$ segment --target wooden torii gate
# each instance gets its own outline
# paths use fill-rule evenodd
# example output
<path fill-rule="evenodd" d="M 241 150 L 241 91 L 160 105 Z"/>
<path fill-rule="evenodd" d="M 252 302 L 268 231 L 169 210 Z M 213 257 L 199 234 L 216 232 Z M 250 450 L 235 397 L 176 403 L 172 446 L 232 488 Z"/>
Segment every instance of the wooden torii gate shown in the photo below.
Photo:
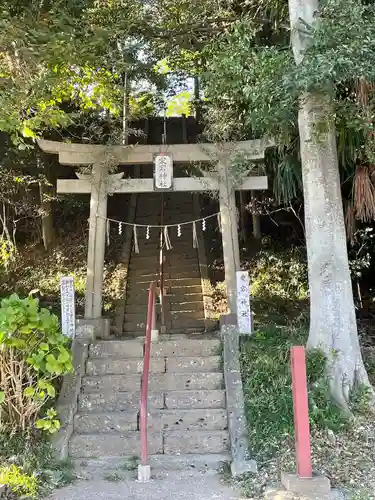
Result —
<path fill-rule="evenodd" d="M 154 179 L 122 179 L 123 174 L 108 174 L 109 167 L 120 165 L 133 165 L 152 164 L 155 156 L 161 152 L 161 145 L 109 146 L 73 144 L 44 140 L 39 140 L 38 144 L 45 153 L 58 154 L 60 165 L 83 166 L 92 165 L 92 175 L 77 175 L 79 179 L 58 179 L 57 184 L 57 193 L 91 194 L 85 309 L 85 319 L 96 319 L 102 317 L 102 292 L 106 236 L 107 194 L 122 193 L 146 193 L 154 191 Z M 260 139 L 255 140 L 219 144 L 180 144 L 168 145 L 168 155 L 172 155 L 173 163 L 209 163 L 216 162 L 216 171 L 207 176 L 202 177 L 174 178 L 173 191 L 197 192 L 218 191 L 219 195 L 224 261 L 229 313 L 236 314 L 236 271 L 240 269 L 240 262 L 235 195 L 235 190 L 267 190 L 267 176 L 251 176 L 245 179 L 242 185 L 235 186 L 229 175 L 229 167 L 233 153 L 246 155 L 247 159 L 257 161 L 264 159 L 265 149 L 273 145 L 271 141 Z"/>

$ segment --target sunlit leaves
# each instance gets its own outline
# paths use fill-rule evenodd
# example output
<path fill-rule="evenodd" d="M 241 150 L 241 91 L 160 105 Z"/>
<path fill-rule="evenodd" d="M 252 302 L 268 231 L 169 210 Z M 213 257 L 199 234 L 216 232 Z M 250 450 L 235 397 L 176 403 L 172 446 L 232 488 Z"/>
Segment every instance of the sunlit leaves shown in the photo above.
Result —
<path fill-rule="evenodd" d="M 52 433 L 59 429 L 60 424 L 56 417 L 56 412 L 53 408 L 46 409 L 56 397 L 56 379 L 60 376 L 73 372 L 72 359 L 72 354 L 67 344 L 69 340 L 61 334 L 57 317 L 52 314 L 47 310 L 39 307 L 39 301 L 31 297 L 21 299 L 15 294 L 1 301 L 0 308 L 0 346 L 2 354 L 0 361 L 0 368 L 9 383 L 1 381 L 0 405 L 7 403 L 2 410 L 2 425 L 10 426 L 13 431 L 24 431 L 27 424 L 28 428 L 36 423 L 37 428 Z"/>

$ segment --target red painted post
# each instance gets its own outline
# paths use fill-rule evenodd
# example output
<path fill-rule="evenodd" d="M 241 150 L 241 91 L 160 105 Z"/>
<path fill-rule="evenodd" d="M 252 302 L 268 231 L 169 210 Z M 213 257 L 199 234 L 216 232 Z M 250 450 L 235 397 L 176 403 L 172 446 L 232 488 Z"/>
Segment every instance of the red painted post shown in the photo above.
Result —
<path fill-rule="evenodd" d="M 297 475 L 302 478 L 312 478 L 312 473 L 310 435 L 307 385 L 305 347 L 300 346 L 293 346 L 291 350 L 292 384 L 295 434 L 297 471 Z"/>
<path fill-rule="evenodd" d="M 141 448 L 141 466 L 148 466 L 147 432 L 147 407 L 148 393 L 149 371 L 150 363 L 151 341 L 151 336 L 154 320 L 155 322 L 155 305 L 156 283 L 152 282 L 150 285 L 148 297 L 148 304 L 147 317 L 145 341 L 144 354 L 144 363 L 141 390 L 140 413 L 140 426 Z"/>

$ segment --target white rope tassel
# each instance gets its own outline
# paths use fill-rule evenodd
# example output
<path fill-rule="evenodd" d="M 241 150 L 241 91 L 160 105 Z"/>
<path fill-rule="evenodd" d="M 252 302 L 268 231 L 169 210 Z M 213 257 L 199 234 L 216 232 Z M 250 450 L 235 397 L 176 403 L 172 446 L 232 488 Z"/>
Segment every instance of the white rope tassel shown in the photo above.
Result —
<path fill-rule="evenodd" d="M 218 227 L 221 234 L 222 232 L 221 216 L 221 215 L 219 212 L 217 215 Z"/>
<path fill-rule="evenodd" d="M 165 226 L 164 229 L 164 240 L 166 247 L 167 250 L 171 250 L 172 248 L 172 247 L 168 232 L 168 226 Z"/>
<path fill-rule="evenodd" d="M 180 237 L 181 237 L 182 232 L 181 227 L 181 225 L 178 225 L 177 228 L 177 236 Z"/>
<path fill-rule="evenodd" d="M 107 245 L 108 247 L 110 244 L 110 222 L 107 218 L 106 229 Z"/>
<path fill-rule="evenodd" d="M 137 226 L 135 225 L 133 226 L 133 230 L 134 248 L 134 252 L 137 254 L 139 254 L 139 247 L 137 231 Z"/>
<path fill-rule="evenodd" d="M 197 234 L 196 223 L 194 220 L 193 225 L 193 248 L 198 248 L 198 241 Z"/>
<path fill-rule="evenodd" d="M 121 235 L 122 233 L 122 226 L 121 222 L 119 222 L 118 229 L 118 234 Z"/>

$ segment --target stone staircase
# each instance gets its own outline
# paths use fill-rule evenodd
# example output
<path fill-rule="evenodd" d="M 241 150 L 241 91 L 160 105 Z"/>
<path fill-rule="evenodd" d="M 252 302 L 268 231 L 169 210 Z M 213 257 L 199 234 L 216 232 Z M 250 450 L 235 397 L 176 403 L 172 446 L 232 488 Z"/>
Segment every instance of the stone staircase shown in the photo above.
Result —
<path fill-rule="evenodd" d="M 231 460 L 221 352 L 221 342 L 218 336 L 194 335 L 160 336 L 159 342 L 152 344 L 149 385 L 148 412 L 148 445 L 151 467 L 167 469 L 192 467 L 217 469 L 221 463 Z M 107 474 L 122 467 L 129 457 L 140 456 L 139 414 L 141 377 L 143 366 L 143 337 L 131 340 L 97 342 L 90 346 L 79 402 L 79 408 L 74 420 L 74 432 L 69 445 L 69 452 L 83 475 Z"/>
<path fill-rule="evenodd" d="M 169 233 L 173 249 L 164 251 L 165 258 L 164 271 L 165 287 L 167 294 L 165 301 L 165 313 L 167 333 L 179 333 L 204 331 L 206 326 L 198 252 L 193 246 L 192 231 L 192 225 L 181 226 L 181 235 L 178 236 L 177 227 L 170 228 Z M 149 239 L 146 238 L 146 228 L 140 228 L 138 232 L 139 254 L 135 253 L 133 248 L 130 257 L 125 310 L 125 318 L 123 329 L 125 335 L 143 335 L 147 316 L 147 295 L 150 282 L 159 279 L 159 248 L 160 230 L 156 228 L 150 228 Z M 164 224 L 172 224 L 194 220 L 193 194 L 189 193 L 165 193 L 164 198 Z M 160 224 L 161 218 L 161 193 L 152 193 L 145 195 L 139 195 L 137 206 L 135 222 L 139 224 Z"/>

